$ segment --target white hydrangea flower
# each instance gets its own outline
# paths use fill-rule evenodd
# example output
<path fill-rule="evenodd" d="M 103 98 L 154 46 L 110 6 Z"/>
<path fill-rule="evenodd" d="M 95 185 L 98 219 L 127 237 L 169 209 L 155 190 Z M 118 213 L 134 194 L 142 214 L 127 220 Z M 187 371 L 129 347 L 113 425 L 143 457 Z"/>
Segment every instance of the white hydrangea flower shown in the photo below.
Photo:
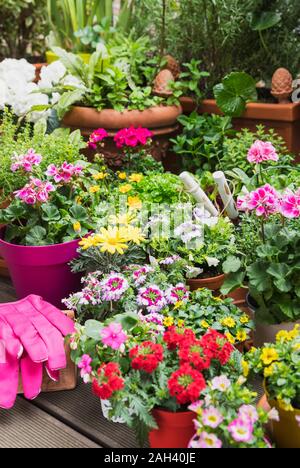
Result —
<path fill-rule="evenodd" d="M 51 88 L 59 83 L 63 78 L 66 74 L 66 69 L 64 65 L 59 61 L 55 61 L 57 62 L 54 62 L 48 66 L 46 66 L 41 69 L 41 78 L 38 84 L 38 85 L 41 89 L 46 88 Z"/>

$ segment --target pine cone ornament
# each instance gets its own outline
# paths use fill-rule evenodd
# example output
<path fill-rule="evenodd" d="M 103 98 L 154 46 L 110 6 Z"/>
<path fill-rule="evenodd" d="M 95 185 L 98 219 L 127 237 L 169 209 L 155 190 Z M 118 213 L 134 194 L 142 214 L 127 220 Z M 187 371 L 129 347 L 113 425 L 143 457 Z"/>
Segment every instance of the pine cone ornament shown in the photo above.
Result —
<path fill-rule="evenodd" d="M 175 80 L 177 80 L 178 79 L 181 72 L 181 69 L 179 63 L 174 57 L 170 55 L 167 55 L 163 57 L 166 61 L 165 69 L 170 71 L 172 74 Z"/>
<path fill-rule="evenodd" d="M 169 70 L 165 69 L 165 70 L 160 71 L 156 77 L 154 82 L 153 93 L 158 96 L 166 98 L 172 96 L 173 92 L 170 88 L 170 83 L 175 81 L 173 75 Z"/>
<path fill-rule="evenodd" d="M 293 91 L 293 80 L 292 76 L 288 70 L 284 68 L 279 68 L 274 74 L 272 80 L 272 87 L 271 94 L 277 99 L 279 103 L 284 104 L 290 102 L 290 97 Z"/>

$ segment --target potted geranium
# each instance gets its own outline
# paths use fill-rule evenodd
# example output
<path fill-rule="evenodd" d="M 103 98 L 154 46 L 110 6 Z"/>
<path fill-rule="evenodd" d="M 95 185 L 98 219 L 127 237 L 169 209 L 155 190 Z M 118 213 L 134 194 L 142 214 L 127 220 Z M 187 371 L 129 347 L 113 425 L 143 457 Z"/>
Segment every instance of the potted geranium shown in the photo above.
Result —
<path fill-rule="evenodd" d="M 265 427 L 266 423 L 276 416 L 271 412 L 268 414 L 262 409 L 256 407 L 256 394 L 245 386 L 245 379 L 231 380 L 225 375 L 220 375 L 209 382 L 201 397 L 201 400 L 191 405 L 190 409 L 196 413 L 195 427 L 196 433 L 189 443 L 189 448 L 195 449 L 210 448 L 272 448 L 265 434 Z"/>
<path fill-rule="evenodd" d="M 270 406 L 279 412 L 277 420 L 272 423 L 272 431 L 275 441 L 279 448 L 300 448 L 300 429 L 299 425 L 300 417 L 300 335 L 298 324 L 292 331 L 281 330 L 276 337 L 276 343 L 266 344 L 260 349 L 254 349 L 246 356 L 246 362 L 250 369 L 259 374 L 263 374 L 264 378 L 266 395 Z"/>
<path fill-rule="evenodd" d="M 78 326 L 77 333 L 71 337 L 72 357 L 81 370 L 81 375 L 85 382 L 92 382 L 94 394 L 102 400 L 109 401 L 109 418 L 125 422 L 136 431 L 139 441 L 143 445 L 150 431 L 150 444 L 152 448 L 186 448 L 193 434 L 193 413 L 188 411 L 188 405 L 198 400 L 206 385 L 206 380 L 225 372 L 234 373 L 234 362 L 230 367 L 229 362 L 234 349 L 224 336 L 213 330 L 209 330 L 199 341 L 192 330 L 183 327 L 179 332 L 163 332 L 153 317 L 152 322 L 139 321 L 137 315 L 135 320 L 131 313 L 129 317 L 124 314 L 105 323 L 90 321 L 83 327 Z"/>
<path fill-rule="evenodd" d="M 2 255 L 6 262 L 19 298 L 32 294 L 40 295 L 53 304 L 60 306 L 62 298 L 71 292 L 80 288 L 80 275 L 72 275 L 68 262 L 76 257 L 80 238 L 88 234 L 95 225 L 94 208 L 100 201 L 100 195 L 94 196 L 94 175 L 98 173 L 94 165 L 88 165 L 84 161 L 73 164 L 65 162 L 61 165 L 50 164 L 46 172 L 41 169 L 42 156 L 31 149 L 26 154 L 14 155 L 11 161 L 11 170 L 16 174 L 20 172 L 27 182 L 13 193 L 8 207 L 0 211 L 0 223 L 5 225 L 1 232 L 0 246 Z"/>

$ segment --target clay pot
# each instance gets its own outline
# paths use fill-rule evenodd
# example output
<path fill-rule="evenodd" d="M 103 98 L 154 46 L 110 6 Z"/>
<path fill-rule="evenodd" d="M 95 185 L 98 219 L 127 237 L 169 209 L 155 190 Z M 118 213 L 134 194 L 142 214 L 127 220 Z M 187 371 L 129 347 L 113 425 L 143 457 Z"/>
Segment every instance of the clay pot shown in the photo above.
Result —
<path fill-rule="evenodd" d="M 225 276 L 224 274 L 213 277 L 200 279 L 188 279 L 187 282 L 188 286 L 189 286 L 191 291 L 195 291 L 199 289 L 203 289 L 205 288 L 215 292 L 218 294 L 225 280 Z"/>
<path fill-rule="evenodd" d="M 70 112 L 66 114 L 63 120 L 63 126 L 70 128 L 73 130 L 80 129 L 83 136 L 88 138 L 95 129 L 102 128 L 107 130 L 109 138 L 105 140 L 104 147 L 101 151 L 106 159 L 106 163 L 112 168 L 122 166 L 123 154 L 122 150 L 117 149 L 113 140 L 115 135 L 120 129 L 132 126 L 137 127 L 142 127 L 150 129 L 154 133 L 152 150 L 151 148 L 150 152 L 155 159 L 163 162 L 166 170 L 178 171 L 176 165 L 179 158 L 166 157 L 169 156 L 170 138 L 175 137 L 179 127 L 177 119 L 182 113 L 181 107 L 173 106 L 159 106 L 141 111 L 136 110 L 120 112 L 110 109 L 106 109 L 100 112 L 92 108 L 74 106 Z M 95 152 L 89 152 L 86 154 L 89 158 L 93 158 Z"/>
<path fill-rule="evenodd" d="M 159 428 L 150 432 L 149 436 L 150 448 L 187 448 L 190 441 L 195 433 L 194 423 L 195 413 L 191 412 L 179 412 L 175 413 L 160 409 L 154 409 L 153 414 Z"/>
<path fill-rule="evenodd" d="M 167 55 L 163 57 L 166 61 L 165 69 L 170 71 L 172 74 L 175 80 L 177 80 L 178 79 L 181 72 L 180 64 L 179 63 L 174 57 L 170 55 Z"/>
<path fill-rule="evenodd" d="M 45 66 L 47 66 L 47 63 L 36 63 L 38 64 L 34 64 L 36 70 L 35 74 L 36 74 L 34 82 L 37 83 L 40 81 L 40 77 L 42 68 Z"/>

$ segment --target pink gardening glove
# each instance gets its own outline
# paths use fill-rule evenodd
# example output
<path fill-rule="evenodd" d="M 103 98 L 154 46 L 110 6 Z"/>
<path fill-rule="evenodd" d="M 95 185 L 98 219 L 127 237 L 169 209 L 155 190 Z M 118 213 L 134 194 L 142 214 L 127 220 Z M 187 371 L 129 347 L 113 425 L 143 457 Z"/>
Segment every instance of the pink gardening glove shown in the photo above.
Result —
<path fill-rule="evenodd" d="M 23 346 L 25 351 L 20 363 L 24 393 L 25 397 L 29 399 L 34 399 L 40 393 L 43 373 L 43 363 L 45 362 L 47 372 L 52 380 L 59 380 L 59 375 L 58 370 L 66 368 L 67 365 L 63 337 L 74 332 L 74 323 L 60 311 L 53 306 L 45 302 L 42 298 L 32 295 L 18 302 L 7 304 L 0 304 L 0 317 L 2 316 Z"/>

